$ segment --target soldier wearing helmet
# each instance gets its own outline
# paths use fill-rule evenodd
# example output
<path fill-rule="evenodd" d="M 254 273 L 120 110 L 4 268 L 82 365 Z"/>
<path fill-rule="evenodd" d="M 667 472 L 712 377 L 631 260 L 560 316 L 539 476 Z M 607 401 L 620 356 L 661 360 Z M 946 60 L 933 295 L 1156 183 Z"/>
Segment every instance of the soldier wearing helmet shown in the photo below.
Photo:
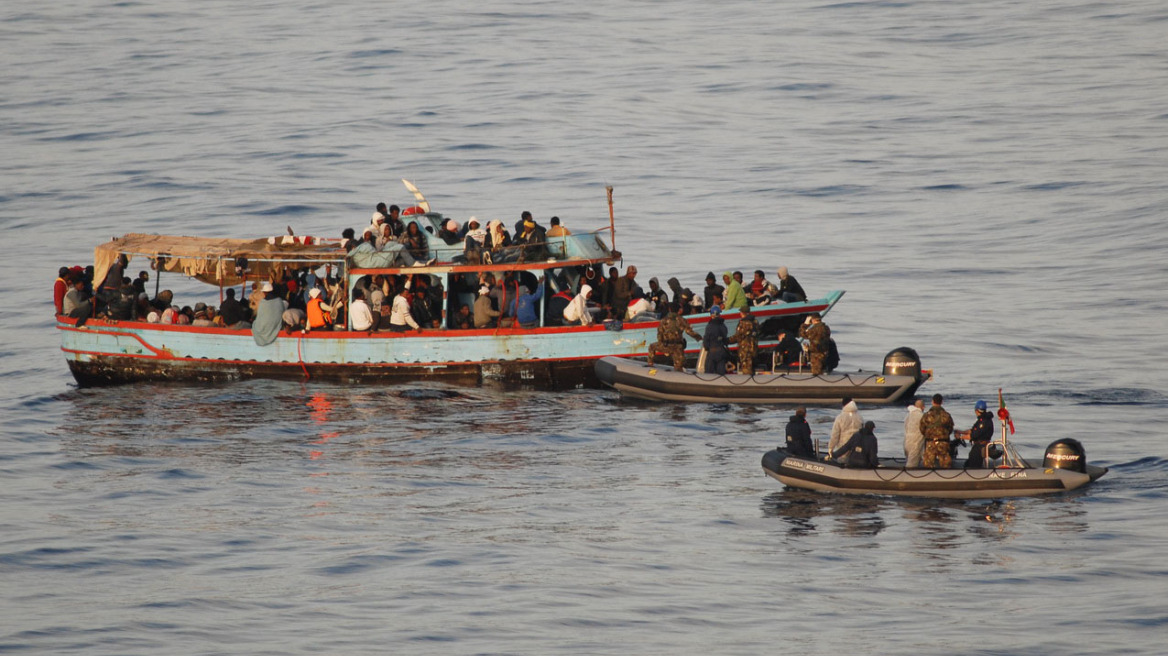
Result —
<path fill-rule="evenodd" d="M 980 400 L 975 403 L 976 420 L 970 430 L 956 432 L 957 438 L 970 440 L 971 450 L 965 464 L 965 468 L 983 468 L 988 464 L 986 457 L 987 448 L 993 437 L 994 432 L 993 415 L 988 411 L 986 401 Z"/>

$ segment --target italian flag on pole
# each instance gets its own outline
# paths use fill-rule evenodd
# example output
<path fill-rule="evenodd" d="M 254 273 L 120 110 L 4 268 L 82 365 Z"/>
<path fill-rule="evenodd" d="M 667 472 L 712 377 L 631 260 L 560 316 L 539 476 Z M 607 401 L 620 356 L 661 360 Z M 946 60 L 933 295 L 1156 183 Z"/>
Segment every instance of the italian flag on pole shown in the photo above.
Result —
<path fill-rule="evenodd" d="M 1009 412 L 1005 405 L 1001 387 L 999 390 L 999 407 L 997 415 L 1004 424 L 1008 426 L 1011 435 L 1015 433 L 1015 427 Z"/>

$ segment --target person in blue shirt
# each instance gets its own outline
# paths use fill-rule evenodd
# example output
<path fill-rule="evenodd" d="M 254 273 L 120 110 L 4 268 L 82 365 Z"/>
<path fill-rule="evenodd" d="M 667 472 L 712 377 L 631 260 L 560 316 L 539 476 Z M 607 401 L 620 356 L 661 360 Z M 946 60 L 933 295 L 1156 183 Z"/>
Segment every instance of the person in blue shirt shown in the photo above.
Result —
<path fill-rule="evenodd" d="M 542 297 L 544 286 L 544 277 L 540 276 L 534 293 L 526 293 L 525 289 L 521 288 L 520 293 L 517 298 L 516 311 L 516 318 L 520 327 L 525 328 L 539 327 L 539 319 L 537 310 L 538 304 Z"/>

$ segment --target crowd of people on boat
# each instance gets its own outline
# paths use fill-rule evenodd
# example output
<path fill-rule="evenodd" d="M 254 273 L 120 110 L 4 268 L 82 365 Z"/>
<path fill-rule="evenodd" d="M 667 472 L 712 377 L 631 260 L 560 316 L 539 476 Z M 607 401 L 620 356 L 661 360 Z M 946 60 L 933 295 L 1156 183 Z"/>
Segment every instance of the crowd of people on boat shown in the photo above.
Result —
<path fill-rule="evenodd" d="M 925 401 L 917 398 L 908 408 L 904 424 L 904 451 L 906 468 L 948 469 L 952 467 L 959 447 L 968 446 L 970 451 L 962 466 L 967 470 L 992 467 L 992 460 L 1001 455 L 990 448 L 994 433 L 993 416 L 984 400 L 977 401 L 974 407 L 975 421 L 968 430 L 956 430 L 953 418 L 943 406 L 943 395 L 934 393 L 930 409 L 925 410 Z M 854 400 L 846 397 L 842 402 L 840 413 L 833 422 L 823 460 L 849 468 L 876 468 L 879 464 L 875 422 L 864 421 Z M 806 408 L 798 407 L 786 426 L 786 438 L 782 448 L 795 457 L 815 459 L 819 456 L 812 440 L 811 426 L 806 422 Z"/>
<path fill-rule="evenodd" d="M 222 287 L 218 306 L 204 302 L 180 304 L 171 290 L 157 288 L 149 294 L 150 271 L 140 271 L 135 279 L 127 276 L 128 258 L 121 254 L 100 283 L 95 284 L 93 267 L 61 268 L 54 292 L 56 314 L 79 320 L 93 318 L 254 331 L 257 343 L 268 344 L 281 332 L 347 329 L 370 332 L 418 332 L 428 329 L 456 330 L 599 325 L 618 330 L 624 322 L 661 321 L 652 352 L 670 358 L 679 369 L 685 362 L 686 335 L 703 343 L 702 372 L 753 374 L 757 365 L 788 368 L 806 364 L 814 374 L 830 371 L 838 360 L 829 330 L 817 315 L 808 316 L 804 325 L 759 325 L 750 308 L 781 302 L 806 302 L 807 293 L 786 267 L 778 267 L 774 283 L 759 269 L 747 281 L 742 271 L 709 272 L 698 294 L 673 277 L 663 287 L 655 276 L 642 286 L 637 266 L 605 268 L 599 264 L 543 268 L 544 276 L 521 268 L 451 274 L 444 289 L 443 277 L 420 272 L 363 276 L 348 291 L 329 267 L 291 265 L 267 280 L 250 280 L 250 290 Z M 344 230 L 339 245 L 347 254 L 376 254 L 385 265 L 365 268 L 419 267 L 436 262 L 475 265 L 498 263 L 554 262 L 565 254 L 553 242 L 572 234 L 556 216 L 543 228 L 528 210 L 521 213 L 512 233 L 498 219 L 481 224 L 474 216 L 464 223 L 445 218 L 438 230 L 420 220 L 422 209 L 379 203 L 360 237 L 351 228 Z M 683 317 L 709 313 L 704 336 L 698 334 Z M 731 335 L 721 313 L 737 311 L 742 317 Z M 757 346 L 761 336 L 777 340 L 777 347 L 761 355 Z M 245 261 L 235 273 L 247 274 Z"/>

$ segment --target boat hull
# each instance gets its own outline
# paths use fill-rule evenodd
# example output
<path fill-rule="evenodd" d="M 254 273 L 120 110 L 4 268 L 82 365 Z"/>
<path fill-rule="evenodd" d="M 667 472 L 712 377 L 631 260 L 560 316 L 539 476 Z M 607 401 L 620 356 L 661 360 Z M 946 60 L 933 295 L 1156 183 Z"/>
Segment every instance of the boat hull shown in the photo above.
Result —
<path fill-rule="evenodd" d="M 775 449 L 763 455 L 762 464 L 765 473 L 789 487 L 825 492 L 851 494 L 867 494 L 956 499 L 980 499 L 1033 496 L 1061 493 L 1081 488 L 1107 473 L 1107 468 L 1087 464 L 1085 474 L 1069 470 L 1031 467 L 986 469 L 905 469 L 902 461 L 881 459 L 881 466 L 875 469 L 850 469 L 826 462 L 791 456 L 783 450 Z"/>
<path fill-rule="evenodd" d="M 331 331 L 281 333 L 273 344 L 257 346 L 250 331 L 90 319 L 80 326 L 62 316 L 56 325 L 62 334 L 62 349 L 74 376 L 80 385 L 91 386 L 148 381 L 218 382 L 254 378 L 329 380 L 346 383 L 394 382 L 434 380 L 473 385 L 495 380 L 509 386 L 560 389 L 600 386 L 594 371 L 594 361 L 607 355 L 642 356 L 656 337 L 657 322 L 625 323 L 622 330 L 607 330 L 603 326 L 481 330 L 425 330 L 419 333 Z M 844 292 L 835 292 L 824 299 L 805 303 L 772 305 L 755 311 L 755 315 L 782 317 L 829 310 Z M 708 318 L 690 320 L 696 330 L 702 331 Z"/>
<path fill-rule="evenodd" d="M 596 375 L 600 382 L 629 397 L 657 401 L 765 404 L 838 404 L 845 396 L 866 404 L 891 404 L 910 397 L 925 380 L 926 376 L 888 375 L 872 372 L 815 375 L 795 372 L 743 374 L 699 374 L 692 370 L 674 371 L 671 365 L 659 366 L 644 361 L 607 357 L 596 362 Z"/>

